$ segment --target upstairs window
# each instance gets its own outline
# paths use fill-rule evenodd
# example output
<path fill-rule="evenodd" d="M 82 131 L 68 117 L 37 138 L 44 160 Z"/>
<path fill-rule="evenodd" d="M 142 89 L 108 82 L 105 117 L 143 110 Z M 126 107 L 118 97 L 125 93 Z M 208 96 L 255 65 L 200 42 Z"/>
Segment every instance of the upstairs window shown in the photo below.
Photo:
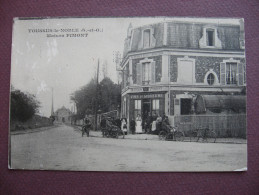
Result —
<path fill-rule="evenodd" d="M 237 85 L 241 86 L 244 85 L 244 64 L 240 63 L 240 61 L 231 59 L 229 60 L 224 60 L 224 61 L 220 63 L 220 81 L 221 85 Z"/>
<path fill-rule="evenodd" d="M 222 44 L 220 38 L 219 40 L 219 35 L 216 27 L 211 26 L 204 26 L 202 30 L 202 36 L 200 40 L 199 41 L 199 47 L 201 48 L 205 48 L 214 49 L 212 48 L 218 49 L 222 49 Z"/>
<path fill-rule="evenodd" d="M 237 63 L 229 62 L 227 63 L 226 64 L 226 84 L 230 84 L 229 85 L 233 84 L 237 84 Z"/>
<path fill-rule="evenodd" d="M 214 29 L 207 29 L 206 32 L 206 40 L 207 46 L 215 46 L 215 34 Z"/>
<path fill-rule="evenodd" d="M 149 48 L 150 46 L 150 29 L 147 29 L 143 31 L 143 47 L 145 48 Z"/>
<path fill-rule="evenodd" d="M 151 67 L 149 62 L 148 61 L 147 63 L 143 63 L 142 66 L 142 82 L 144 85 L 148 85 L 151 79 L 151 74 L 150 76 L 151 70 L 150 71 Z"/>
<path fill-rule="evenodd" d="M 210 73 L 207 77 L 207 81 L 209 85 L 213 85 L 215 81 L 215 77 L 214 74 Z"/>

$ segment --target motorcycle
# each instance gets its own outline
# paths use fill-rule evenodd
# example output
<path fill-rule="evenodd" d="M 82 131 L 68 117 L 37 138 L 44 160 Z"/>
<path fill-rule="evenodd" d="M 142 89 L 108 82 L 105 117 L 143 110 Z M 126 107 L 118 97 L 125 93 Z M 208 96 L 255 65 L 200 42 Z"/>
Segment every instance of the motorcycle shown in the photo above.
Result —
<path fill-rule="evenodd" d="M 163 121 L 162 124 L 162 128 L 158 135 L 160 140 L 164 140 L 179 141 L 184 141 L 184 136 L 185 138 L 184 132 L 180 131 L 177 126 L 175 127 L 170 126 L 166 121 Z"/>
<path fill-rule="evenodd" d="M 113 121 L 106 119 L 106 125 L 102 127 L 102 133 L 103 137 L 117 138 L 117 140 L 120 136 L 121 137 L 124 139 L 125 135 L 124 131 L 119 128 L 119 127 L 114 124 L 113 125 Z"/>

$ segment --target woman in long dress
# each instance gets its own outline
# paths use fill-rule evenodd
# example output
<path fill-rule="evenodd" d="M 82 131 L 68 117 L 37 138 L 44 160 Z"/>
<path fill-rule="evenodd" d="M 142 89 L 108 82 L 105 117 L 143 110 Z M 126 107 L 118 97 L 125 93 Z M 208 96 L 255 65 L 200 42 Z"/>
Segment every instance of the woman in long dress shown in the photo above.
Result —
<path fill-rule="evenodd" d="M 140 115 L 138 113 L 136 120 L 136 133 L 142 133 L 142 120 Z"/>

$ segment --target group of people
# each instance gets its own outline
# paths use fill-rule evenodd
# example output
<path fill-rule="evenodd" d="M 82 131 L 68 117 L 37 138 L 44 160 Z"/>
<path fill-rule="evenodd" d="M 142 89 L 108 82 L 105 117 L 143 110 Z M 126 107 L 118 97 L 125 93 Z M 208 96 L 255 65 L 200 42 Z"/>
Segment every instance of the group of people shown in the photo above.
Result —
<path fill-rule="evenodd" d="M 143 129 L 144 129 L 144 133 L 152 133 L 157 134 L 160 130 L 162 126 L 162 121 L 165 121 L 165 123 L 169 124 L 168 118 L 165 114 L 165 112 L 161 117 L 158 113 L 158 116 L 155 112 L 153 116 L 149 112 L 148 115 L 145 120 L 142 120 L 141 116 L 139 113 L 136 118 L 137 119 L 132 118 L 132 119 L 130 122 L 130 128 L 133 134 L 138 133 L 143 133 Z"/>
<path fill-rule="evenodd" d="M 146 116 L 143 121 L 142 118 L 140 114 L 138 114 L 136 118 L 132 118 L 129 125 L 131 133 L 133 134 L 138 133 L 143 133 L 143 129 L 145 134 L 146 133 L 158 134 L 162 127 L 162 123 L 164 120 L 165 124 L 169 125 L 168 116 L 165 115 L 165 112 L 162 116 L 158 115 L 155 112 L 152 116 L 151 113 L 148 113 L 148 116 Z M 119 118 L 105 117 L 101 119 L 100 125 L 101 129 L 104 129 L 113 125 L 115 125 L 121 129 L 126 135 L 128 131 L 127 128 L 127 119 L 125 118 Z M 91 126 L 91 121 L 86 117 L 84 120 L 84 126 L 88 126 L 87 127 Z"/>

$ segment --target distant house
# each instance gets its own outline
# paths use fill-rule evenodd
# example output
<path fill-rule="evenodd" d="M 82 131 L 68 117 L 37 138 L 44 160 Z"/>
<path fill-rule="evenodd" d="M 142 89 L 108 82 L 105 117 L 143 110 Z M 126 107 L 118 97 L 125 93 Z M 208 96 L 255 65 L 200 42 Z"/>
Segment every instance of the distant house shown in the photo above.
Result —
<path fill-rule="evenodd" d="M 72 112 L 68 109 L 63 106 L 62 108 L 57 109 L 55 113 L 54 112 L 55 121 L 66 123 L 70 123 L 71 122 Z"/>
<path fill-rule="evenodd" d="M 216 99 L 227 100 L 231 102 L 231 96 L 244 96 L 237 101 L 241 102 L 242 108 L 235 108 L 238 112 L 245 111 L 244 107 L 246 99 L 243 94 L 246 83 L 246 66 L 244 44 L 244 33 L 243 20 L 238 24 L 230 24 L 203 22 L 199 22 L 197 18 L 197 22 L 175 21 L 170 21 L 147 25 L 134 28 L 130 25 L 128 29 L 127 36 L 125 40 L 123 59 L 121 63 L 122 75 L 122 117 L 126 117 L 127 119 L 136 118 L 137 114 L 141 115 L 144 121 L 149 113 L 153 115 L 161 115 L 164 113 L 169 116 L 171 122 L 174 123 L 175 116 L 199 114 L 205 113 L 206 108 L 201 109 L 200 103 L 212 102 Z M 219 112 L 219 108 L 213 108 L 212 111 Z M 215 98 L 218 94 L 220 98 Z M 240 104 L 231 104 L 238 106 Z"/>

